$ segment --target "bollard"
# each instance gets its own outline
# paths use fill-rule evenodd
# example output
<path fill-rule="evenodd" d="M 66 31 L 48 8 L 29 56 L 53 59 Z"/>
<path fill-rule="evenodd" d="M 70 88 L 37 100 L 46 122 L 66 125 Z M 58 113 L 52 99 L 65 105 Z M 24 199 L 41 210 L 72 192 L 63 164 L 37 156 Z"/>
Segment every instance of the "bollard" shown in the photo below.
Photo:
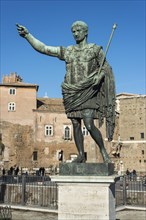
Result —
<path fill-rule="evenodd" d="M 4 207 L 0 207 L 0 220 L 12 220 L 12 211 L 10 206 L 6 206 Z"/>

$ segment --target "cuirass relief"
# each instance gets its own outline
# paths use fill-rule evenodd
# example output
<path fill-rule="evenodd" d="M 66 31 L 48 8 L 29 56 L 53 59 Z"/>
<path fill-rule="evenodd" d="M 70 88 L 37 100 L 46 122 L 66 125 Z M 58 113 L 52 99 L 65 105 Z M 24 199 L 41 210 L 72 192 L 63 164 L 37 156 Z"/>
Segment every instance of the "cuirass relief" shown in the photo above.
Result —
<path fill-rule="evenodd" d="M 94 59 L 95 57 L 95 53 L 93 47 L 90 47 L 88 46 L 82 49 L 76 48 L 78 47 L 72 47 L 68 49 L 67 50 L 65 54 L 65 59 L 66 63 L 79 62 L 88 62 Z"/>
<path fill-rule="evenodd" d="M 67 49 L 65 56 L 66 66 L 66 78 L 68 82 L 73 83 L 77 83 L 81 81 L 87 76 L 93 72 L 97 67 L 97 61 L 95 53 L 91 47 L 87 47 L 83 49 L 82 50 L 75 47 L 70 47 L 72 48 Z"/>

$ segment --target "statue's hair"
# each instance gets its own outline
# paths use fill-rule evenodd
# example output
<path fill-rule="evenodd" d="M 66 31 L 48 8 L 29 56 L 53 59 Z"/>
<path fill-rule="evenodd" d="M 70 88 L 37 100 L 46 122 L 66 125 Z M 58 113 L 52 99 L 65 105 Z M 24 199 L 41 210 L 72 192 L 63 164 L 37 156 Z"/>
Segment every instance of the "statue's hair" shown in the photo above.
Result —
<path fill-rule="evenodd" d="M 81 21 L 76 21 L 72 24 L 71 29 L 72 30 L 74 26 L 82 26 L 88 33 L 88 26 L 85 22 Z"/>

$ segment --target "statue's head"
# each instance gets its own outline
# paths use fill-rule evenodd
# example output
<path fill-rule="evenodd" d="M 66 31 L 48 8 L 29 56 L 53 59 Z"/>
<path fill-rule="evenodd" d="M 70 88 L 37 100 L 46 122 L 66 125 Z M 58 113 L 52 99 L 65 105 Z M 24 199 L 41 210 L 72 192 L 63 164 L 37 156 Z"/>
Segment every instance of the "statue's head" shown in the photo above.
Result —
<path fill-rule="evenodd" d="M 88 35 L 88 26 L 85 22 L 81 21 L 77 21 L 73 23 L 71 27 L 71 30 L 73 34 L 74 38 L 76 41 L 78 43 L 85 39 L 87 39 Z"/>
<path fill-rule="evenodd" d="M 71 29 L 72 31 L 73 29 L 73 27 L 77 26 L 81 26 L 88 34 L 88 26 L 85 22 L 81 21 L 76 21 L 72 24 Z"/>

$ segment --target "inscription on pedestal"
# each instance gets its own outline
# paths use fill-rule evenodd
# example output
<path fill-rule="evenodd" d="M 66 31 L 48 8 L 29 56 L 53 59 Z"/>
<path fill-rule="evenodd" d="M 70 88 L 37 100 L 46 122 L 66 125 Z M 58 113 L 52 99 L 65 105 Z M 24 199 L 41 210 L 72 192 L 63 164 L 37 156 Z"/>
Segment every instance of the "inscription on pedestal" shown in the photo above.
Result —
<path fill-rule="evenodd" d="M 114 173 L 114 164 L 112 163 L 61 163 L 59 166 L 59 175 L 65 175 L 80 176 L 78 175 L 85 176 L 106 176 L 113 175 Z"/>

